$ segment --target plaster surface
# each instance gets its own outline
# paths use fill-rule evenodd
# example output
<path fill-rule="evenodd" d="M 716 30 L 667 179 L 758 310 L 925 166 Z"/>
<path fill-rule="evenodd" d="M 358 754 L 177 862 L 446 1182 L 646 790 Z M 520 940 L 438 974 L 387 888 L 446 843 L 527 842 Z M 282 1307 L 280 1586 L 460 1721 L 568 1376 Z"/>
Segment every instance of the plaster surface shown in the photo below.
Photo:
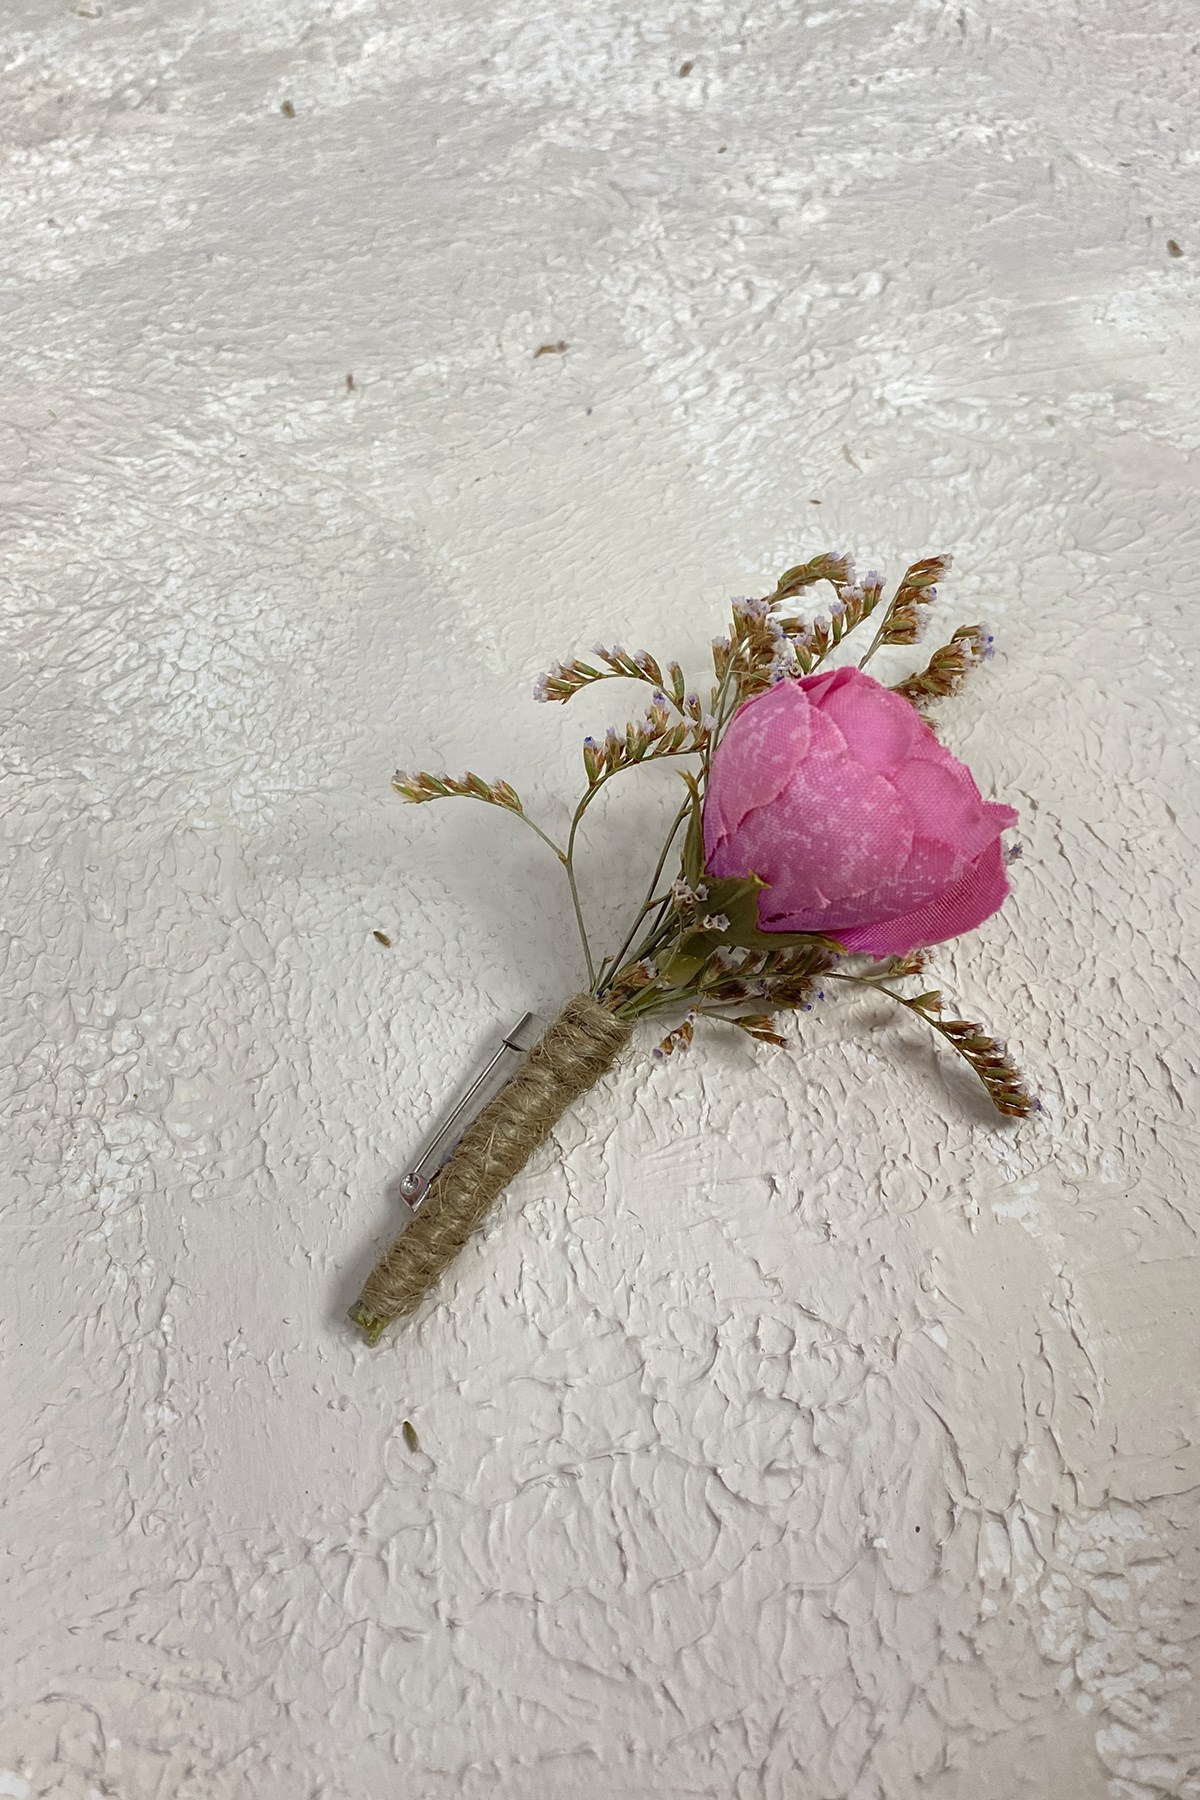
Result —
<path fill-rule="evenodd" d="M 78 1800 L 611 1800 L 1155 1800 L 1198 1795 L 1196 1189 L 1197 525 L 1200 28 L 1183 3 L 990 4 L 551 0 L 529 10 L 473 0 L 6 0 L 0 29 L 3 1011 L 0 1795 Z M 956 552 L 943 622 L 990 620 L 1000 653 L 944 715 L 946 739 L 1023 819 L 1013 901 L 975 937 L 937 953 L 939 979 L 1009 1041 L 1045 1100 L 1039 1120 L 1005 1128 L 921 1031 L 866 1001 L 817 1008 L 777 1054 L 707 1032 L 683 1059 L 633 1063 L 565 1122 L 427 1317 L 371 1354 L 339 1322 L 396 1210 L 386 1190 L 463 1071 L 525 1007 L 554 1008 L 580 981 L 567 897 L 533 837 L 479 807 L 405 808 L 388 791 L 395 764 L 504 774 L 553 826 L 574 799 L 580 735 L 625 713 L 616 685 L 560 711 L 531 704 L 537 673 L 599 637 L 680 654 L 698 674 L 727 602 L 825 546 L 896 574 L 919 554 Z M 603 944 L 648 860 L 668 781 L 613 786 L 583 860 L 589 911 Z"/>

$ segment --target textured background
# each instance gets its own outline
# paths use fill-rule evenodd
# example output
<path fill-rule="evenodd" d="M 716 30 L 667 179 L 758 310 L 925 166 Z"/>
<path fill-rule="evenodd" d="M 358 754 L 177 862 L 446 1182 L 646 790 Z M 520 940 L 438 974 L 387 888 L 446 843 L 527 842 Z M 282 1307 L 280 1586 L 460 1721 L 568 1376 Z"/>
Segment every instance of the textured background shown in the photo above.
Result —
<path fill-rule="evenodd" d="M 535 1800 L 714 1796 L 716 1800 L 1147 1800 L 1198 1794 L 1196 1298 L 1197 441 L 1200 30 L 1185 4 L 860 0 L 846 4 L 448 0 L 5 0 L 1 52 L 4 1064 L 1 1795 L 123 1800 Z M 932 549 L 957 553 L 946 622 L 986 617 L 1001 653 L 947 715 L 947 739 L 1023 817 L 1024 858 L 1005 914 L 937 961 L 966 1010 L 1006 1033 L 1046 1100 L 1040 1120 L 1005 1129 L 920 1031 L 869 1002 L 819 1008 L 779 1054 L 709 1033 L 677 1064 L 634 1063 L 568 1120 L 423 1322 L 370 1355 L 339 1320 L 394 1212 L 385 1190 L 460 1072 L 525 1005 L 552 1008 L 580 979 L 556 868 L 512 822 L 466 805 L 407 810 L 387 790 L 396 762 L 503 773 L 555 825 L 575 792 L 578 736 L 622 707 L 615 687 L 565 713 L 529 703 L 538 670 L 599 636 L 680 652 L 698 672 L 726 601 L 827 545 L 892 572 Z M 654 775 L 605 802 L 584 863 L 592 918 L 608 938 L 669 789 Z"/>

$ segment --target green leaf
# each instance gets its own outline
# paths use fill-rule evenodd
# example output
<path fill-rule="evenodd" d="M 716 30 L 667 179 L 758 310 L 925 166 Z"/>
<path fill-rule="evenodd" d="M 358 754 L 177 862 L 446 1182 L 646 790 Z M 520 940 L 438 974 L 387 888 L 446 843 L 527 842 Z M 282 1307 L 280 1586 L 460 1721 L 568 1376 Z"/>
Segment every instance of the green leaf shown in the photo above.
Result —
<path fill-rule="evenodd" d="M 747 939 L 746 947 L 765 950 L 813 946 L 822 948 L 834 955 L 846 955 L 851 954 L 840 941 L 825 934 L 796 932 L 770 931 L 758 929 Z"/>
<path fill-rule="evenodd" d="M 704 874 L 701 879 L 705 892 L 703 906 L 706 916 L 723 915 L 729 919 L 729 928 L 720 935 L 719 942 L 735 945 L 745 944 L 747 933 L 758 929 L 758 896 L 765 885 L 759 877 L 719 878 Z"/>
<path fill-rule="evenodd" d="M 711 951 L 691 952 L 678 948 L 663 966 L 662 973 L 672 988 L 688 988 L 708 960 Z"/>
<path fill-rule="evenodd" d="M 718 879 L 705 874 L 702 879 L 708 891 L 704 909 L 710 914 L 724 914 L 730 919 L 730 926 L 721 941 L 747 949 L 772 950 L 817 945 L 836 954 L 846 954 L 844 945 L 826 934 L 765 930 L 759 925 L 759 895 L 770 885 L 756 875 L 739 878 Z"/>
<path fill-rule="evenodd" d="M 690 817 L 682 853 L 682 875 L 687 884 L 694 889 L 703 881 L 704 845 L 701 795 L 698 780 L 691 771 L 682 771 L 683 778 L 688 788 L 690 800 Z"/>

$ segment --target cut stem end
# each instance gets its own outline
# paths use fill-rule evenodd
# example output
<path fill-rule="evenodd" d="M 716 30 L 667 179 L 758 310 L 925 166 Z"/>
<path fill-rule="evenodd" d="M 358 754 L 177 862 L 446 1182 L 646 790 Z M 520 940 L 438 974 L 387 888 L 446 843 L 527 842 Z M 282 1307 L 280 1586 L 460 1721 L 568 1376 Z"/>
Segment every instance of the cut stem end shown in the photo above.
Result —
<path fill-rule="evenodd" d="M 360 1330 L 368 1345 L 375 1346 L 379 1341 L 389 1321 L 371 1313 L 361 1302 L 357 1302 L 348 1310 L 347 1317 Z"/>

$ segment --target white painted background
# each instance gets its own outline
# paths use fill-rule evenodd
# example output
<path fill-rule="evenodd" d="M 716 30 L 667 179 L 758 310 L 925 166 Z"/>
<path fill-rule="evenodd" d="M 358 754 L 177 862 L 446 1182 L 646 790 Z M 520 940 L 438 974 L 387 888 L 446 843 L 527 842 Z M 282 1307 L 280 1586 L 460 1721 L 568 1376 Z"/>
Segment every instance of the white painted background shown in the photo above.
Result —
<path fill-rule="evenodd" d="M 670 1800 L 1143 1800 L 1200 1794 L 1196 1645 L 1196 446 L 1200 27 L 1184 4 L 788 3 L 435 0 L 6 0 L 0 33 L 4 1085 L 0 1794 L 84 1800 Z M 338 1322 L 393 1212 L 384 1192 L 445 1092 L 498 1028 L 573 991 L 580 972 L 558 875 L 516 825 L 463 804 L 405 810 L 387 789 L 396 762 L 503 773 L 555 824 L 575 792 L 579 735 L 621 713 L 617 688 L 561 713 L 528 697 L 547 661 L 602 636 L 683 653 L 698 671 L 727 601 L 828 545 L 890 570 L 935 549 L 958 555 L 945 622 L 990 619 L 1001 651 L 945 725 L 988 792 L 1021 808 L 1025 855 L 1005 914 L 937 961 L 965 1008 L 1007 1034 L 1046 1100 L 1040 1121 L 1001 1128 L 931 1042 L 872 1003 L 828 1005 L 777 1055 L 709 1033 L 676 1065 L 636 1062 L 565 1124 L 427 1318 L 371 1355 Z M 668 791 L 655 777 L 612 793 L 586 863 L 592 915 L 608 938 Z"/>

